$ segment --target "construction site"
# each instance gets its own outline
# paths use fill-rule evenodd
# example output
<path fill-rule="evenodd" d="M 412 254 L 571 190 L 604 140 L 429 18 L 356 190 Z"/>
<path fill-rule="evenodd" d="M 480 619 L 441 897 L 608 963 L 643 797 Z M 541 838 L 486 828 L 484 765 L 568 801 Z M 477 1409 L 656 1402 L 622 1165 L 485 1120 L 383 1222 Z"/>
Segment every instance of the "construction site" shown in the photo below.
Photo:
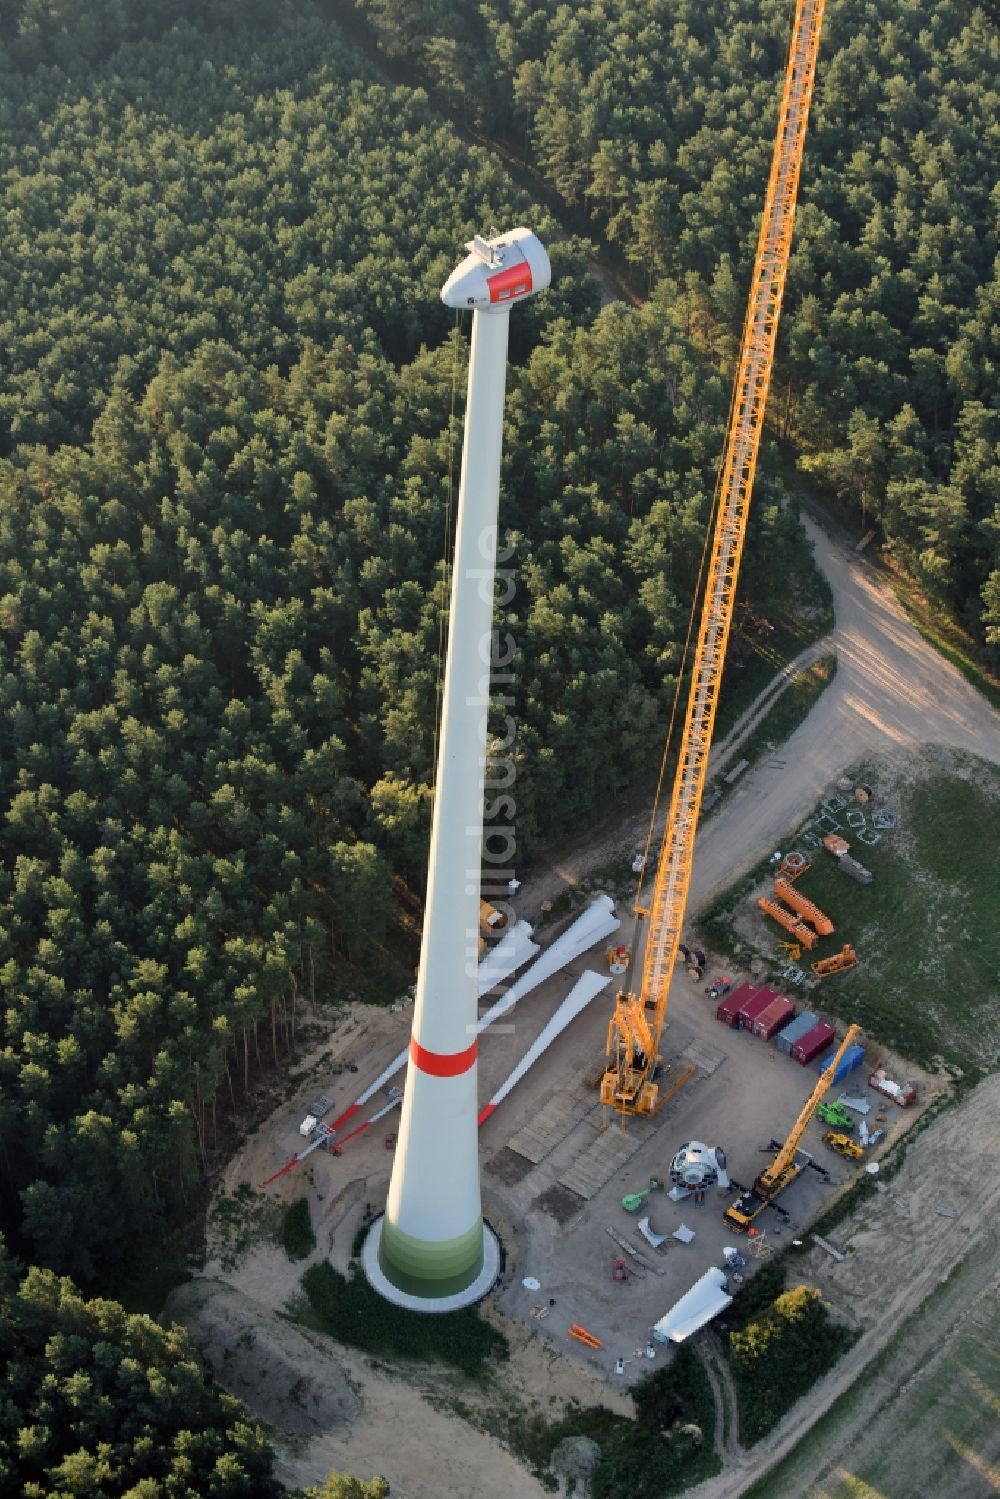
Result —
<path fill-rule="evenodd" d="M 812 1111 L 793 1149 L 800 1168 L 779 1197 L 753 1220 L 753 1236 L 726 1221 L 725 1212 L 777 1154 L 821 1080 L 815 1062 L 803 1064 L 748 1028 L 717 1018 L 728 998 L 748 1000 L 750 1014 L 775 991 L 746 981 L 720 1000 L 705 993 L 711 973 L 694 982 L 683 968 L 674 977 L 666 1044 L 672 1062 L 662 1088 L 668 1098 L 652 1119 L 626 1119 L 599 1101 L 606 1023 L 597 1003 L 582 1012 L 480 1127 L 484 1213 L 505 1246 L 505 1267 L 495 1298 L 500 1311 L 607 1374 L 631 1382 L 670 1352 L 651 1330 L 711 1267 L 722 1269 L 735 1290 L 763 1259 L 808 1234 L 808 1227 L 864 1165 L 878 1159 L 940 1090 L 941 1082 L 879 1051 L 849 1043 L 857 1064 L 830 1086 L 825 1098 L 840 1110 L 855 1140 L 864 1128 L 879 1137 L 859 1161 L 843 1158 L 823 1142 L 832 1125 Z M 327 1231 L 335 1262 L 345 1268 L 359 1224 L 385 1193 L 398 1117 L 385 1087 L 366 1112 L 389 1112 L 352 1140 L 346 1123 L 340 1155 L 321 1148 L 267 1189 L 291 1200 L 308 1184 L 315 1224 Z M 490 1098 L 542 1035 L 551 1015 L 600 953 L 573 957 L 519 1004 L 509 1020 L 485 1032 L 480 1051 L 481 1097 Z M 407 1031 L 397 1016 L 397 1028 L 376 1047 L 364 1036 L 366 1053 L 346 1052 L 359 1071 L 339 1075 L 330 1115 L 341 1113 L 390 1066 Z M 302 1145 L 298 1133 L 308 1098 L 300 1111 L 288 1110 L 285 1132 L 260 1138 L 240 1167 L 271 1175 Z M 726 1185 L 719 1187 L 717 1162 L 698 1152 L 690 1187 L 670 1179 L 680 1147 L 693 1140 L 721 1153 Z M 918 1089 L 905 1107 L 868 1083 L 877 1066 Z M 836 1101 L 844 1095 L 865 1105 L 866 1112 L 847 1111 Z M 589 1332 L 597 1347 L 571 1331 Z M 838 1049 L 825 1045 L 824 1060 Z"/>
<path fill-rule="evenodd" d="M 314 1064 L 316 1086 L 244 1147 L 229 1173 L 285 1203 L 306 1196 L 320 1254 L 342 1271 L 358 1258 L 371 1288 L 393 1305 L 433 1316 L 477 1303 L 483 1314 L 583 1368 L 616 1398 L 725 1312 L 758 1267 L 784 1250 L 843 1266 L 846 1251 L 810 1227 L 859 1177 L 877 1187 L 882 1158 L 948 1081 L 887 1050 L 880 1036 L 834 1019 L 826 996 L 842 985 L 837 1014 L 850 1013 L 850 983 L 867 956 L 832 898 L 813 898 L 821 862 L 862 888 L 879 878 L 878 847 L 896 828 L 896 810 L 847 769 L 857 756 L 805 760 L 775 793 L 776 825 L 740 817 L 741 764 L 723 773 L 736 790 L 709 828 L 728 822 L 727 878 L 766 862 L 767 874 L 744 898 L 738 920 L 752 923 L 770 957 L 736 972 L 698 936 L 697 915 L 713 888 L 696 839 L 712 769 L 712 740 L 770 378 L 823 6 L 799 0 L 734 392 L 676 723 L 644 842 L 628 850 L 635 878 L 626 894 L 592 889 L 561 922 L 544 921 L 552 902 L 510 877 L 507 901 L 491 904 L 464 876 L 471 819 L 482 804 L 483 769 L 456 768 L 448 744 L 485 743 L 486 705 L 472 691 L 481 671 L 467 647 L 491 622 L 463 591 L 459 521 L 449 652 L 421 963 L 414 990 L 376 1020 L 358 1012 Z M 548 257 L 531 233 L 520 228 L 489 242 L 476 236 L 442 293 L 448 305 L 475 309 L 465 445 L 485 444 L 496 461 L 495 481 L 463 460 L 463 486 L 482 523 L 496 513 L 507 311 L 549 282 Z M 470 944 L 479 964 L 462 968 Z"/>

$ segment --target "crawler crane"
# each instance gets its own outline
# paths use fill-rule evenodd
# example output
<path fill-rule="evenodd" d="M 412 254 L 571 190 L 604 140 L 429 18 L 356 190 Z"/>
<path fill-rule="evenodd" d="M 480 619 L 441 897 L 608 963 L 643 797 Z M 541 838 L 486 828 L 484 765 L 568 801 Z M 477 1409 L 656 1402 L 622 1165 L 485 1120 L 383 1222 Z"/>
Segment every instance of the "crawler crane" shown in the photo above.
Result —
<path fill-rule="evenodd" d="M 851 1024 L 834 1058 L 825 1069 L 787 1137 L 768 1166 L 758 1174 L 752 1188 L 742 1194 L 724 1213 L 724 1221 L 735 1232 L 744 1234 L 761 1211 L 778 1197 L 805 1167 L 807 1158 L 800 1158 L 798 1152 L 799 1142 L 816 1110 L 831 1086 L 841 1059 L 860 1032 L 860 1027 Z"/>
<path fill-rule="evenodd" d="M 780 108 L 777 134 L 741 344 L 725 450 L 716 487 L 711 552 L 676 773 L 649 907 L 636 903 L 636 916 L 649 922 L 639 994 L 631 994 L 631 964 L 609 1025 L 606 1068 L 601 1083 L 601 1102 L 624 1114 L 652 1115 L 663 1102 L 656 1077 L 661 1063 L 660 1047 L 691 877 L 695 841 L 764 416 L 791 240 L 796 198 L 825 0 L 797 0 Z"/>

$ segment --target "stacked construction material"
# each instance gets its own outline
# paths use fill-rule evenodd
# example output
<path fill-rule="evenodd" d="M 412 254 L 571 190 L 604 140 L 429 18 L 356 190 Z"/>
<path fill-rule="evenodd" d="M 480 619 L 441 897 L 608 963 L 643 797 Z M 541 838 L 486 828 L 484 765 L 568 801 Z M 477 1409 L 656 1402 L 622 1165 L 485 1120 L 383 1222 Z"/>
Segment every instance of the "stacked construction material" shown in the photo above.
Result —
<path fill-rule="evenodd" d="M 807 1065 L 828 1048 L 836 1033 L 833 1026 L 824 1021 L 818 1021 L 812 1028 L 793 1042 L 790 1051 L 791 1057 L 802 1065 Z"/>
<path fill-rule="evenodd" d="M 803 895 L 795 886 L 785 879 L 779 877 L 774 884 L 774 894 L 789 906 L 804 920 L 809 922 L 820 936 L 833 934 L 834 926 L 829 917 Z"/>
<path fill-rule="evenodd" d="M 723 999 L 717 1007 L 716 1016 L 719 1021 L 731 1027 L 737 1026 L 739 1013 L 742 1005 L 756 992 L 756 986 L 750 983 L 742 983 L 733 992 Z"/>
<path fill-rule="evenodd" d="M 769 1040 L 790 1023 L 795 1014 L 794 1005 L 786 998 L 780 995 L 774 999 L 755 1018 L 752 1025 L 752 1033 L 761 1039 Z"/>
<path fill-rule="evenodd" d="M 817 938 L 812 929 L 803 922 L 794 914 L 776 901 L 766 897 L 759 897 L 757 901 L 758 906 L 765 914 L 769 915 L 794 936 L 800 944 L 810 950 L 815 946 Z"/>
<path fill-rule="evenodd" d="M 819 1018 L 815 1012 L 806 1011 L 788 1025 L 777 1035 L 775 1043 L 778 1050 L 786 1054 L 791 1054 L 792 1046 L 802 1037 L 815 1027 Z"/>
<path fill-rule="evenodd" d="M 869 1086 L 896 1102 L 899 1106 L 904 1107 L 912 1103 L 917 1095 L 916 1085 L 911 1082 L 900 1084 L 888 1079 L 884 1067 L 878 1067 L 868 1078 Z"/>
<path fill-rule="evenodd" d="M 840 870 L 864 885 L 872 883 L 874 877 L 868 869 L 848 854 L 849 842 L 837 834 L 830 834 L 822 839 L 824 847 L 837 859 Z"/>

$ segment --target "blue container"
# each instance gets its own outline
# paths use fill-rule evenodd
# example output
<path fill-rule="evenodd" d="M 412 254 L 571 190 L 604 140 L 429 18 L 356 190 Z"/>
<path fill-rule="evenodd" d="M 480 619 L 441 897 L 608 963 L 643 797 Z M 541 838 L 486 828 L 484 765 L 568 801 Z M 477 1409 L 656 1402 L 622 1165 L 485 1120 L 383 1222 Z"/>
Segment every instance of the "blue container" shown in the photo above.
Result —
<path fill-rule="evenodd" d="M 792 1045 L 816 1025 L 819 1017 L 816 1013 L 806 1011 L 782 1030 L 775 1038 L 775 1044 L 777 1049 L 786 1055 L 790 1054 Z"/>
<path fill-rule="evenodd" d="M 864 1047 L 858 1043 L 853 1043 L 843 1055 L 832 1080 L 832 1085 L 836 1085 L 860 1065 L 864 1056 Z M 816 1063 L 817 1067 L 821 1073 L 825 1066 L 828 1066 L 834 1053 L 827 1053 L 826 1057 Z"/>

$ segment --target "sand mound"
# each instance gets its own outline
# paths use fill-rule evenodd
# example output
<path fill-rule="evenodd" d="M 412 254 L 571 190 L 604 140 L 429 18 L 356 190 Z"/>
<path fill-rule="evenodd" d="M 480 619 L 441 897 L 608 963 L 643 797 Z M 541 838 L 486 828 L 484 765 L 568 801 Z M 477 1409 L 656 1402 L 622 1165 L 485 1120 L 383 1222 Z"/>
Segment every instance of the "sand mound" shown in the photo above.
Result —
<path fill-rule="evenodd" d="M 243 1400 L 252 1415 L 289 1436 L 308 1436 L 350 1423 L 360 1409 L 360 1403 L 341 1367 L 332 1360 L 326 1346 L 319 1357 L 305 1333 L 277 1317 L 234 1288 L 216 1280 L 204 1279 L 188 1283 L 170 1294 L 163 1317 L 182 1323 L 189 1331 L 207 1368 L 222 1387 Z"/>

